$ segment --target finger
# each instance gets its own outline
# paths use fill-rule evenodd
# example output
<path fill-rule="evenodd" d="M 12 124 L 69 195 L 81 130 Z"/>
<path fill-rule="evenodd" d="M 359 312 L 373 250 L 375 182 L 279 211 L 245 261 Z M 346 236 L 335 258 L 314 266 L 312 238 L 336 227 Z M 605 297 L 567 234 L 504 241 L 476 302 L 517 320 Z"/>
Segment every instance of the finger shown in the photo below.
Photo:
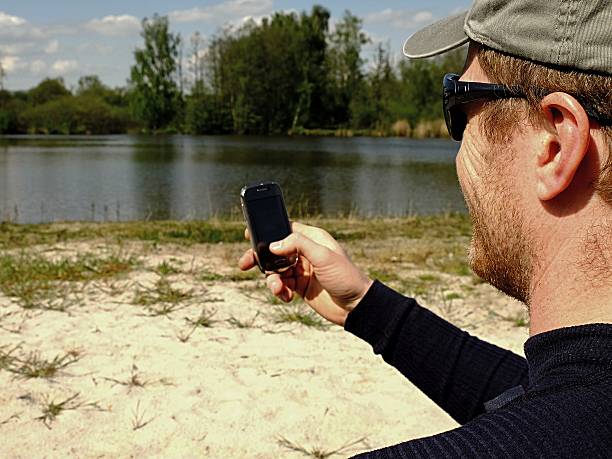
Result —
<path fill-rule="evenodd" d="M 286 303 L 290 303 L 293 299 L 294 295 L 293 291 L 289 288 L 288 287 L 284 287 L 281 291 L 278 296 L 282 301 Z"/>
<path fill-rule="evenodd" d="M 244 236 L 246 240 L 250 240 L 250 233 L 248 228 L 245 228 L 244 232 Z"/>
<path fill-rule="evenodd" d="M 242 256 L 238 261 L 238 265 L 241 270 L 246 271 L 256 266 L 257 264 L 255 259 L 253 250 L 249 248 Z"/>
<path fill-rule="evenodd" d="M 297 253 L 301 254 L 315 266 L 319 266 L 328 261 L 331 254 L 332 253 L 330 249 L 312 240 L 303 234 L 297 232 L 293 233 L 283 240 L 270 244 L 270 249 L 272 253 L 283 256 L 289 256 Z"/>
<path fill-rule="evenodd" d="M 342 252 L 342 249 L 336 240 L 326 231 L 320 228 L 304 224 L 297 222 L 292 222 L 292 231 L 303 234 L 312 240 L 336 252 Z"/>
<path fill-rule="evenodd" d="M 278 297 L 282 291 L 284 287 L 281 277 L 277 274 L 270 274 L 266 279 L 266 283 L 272 294 Z"/>

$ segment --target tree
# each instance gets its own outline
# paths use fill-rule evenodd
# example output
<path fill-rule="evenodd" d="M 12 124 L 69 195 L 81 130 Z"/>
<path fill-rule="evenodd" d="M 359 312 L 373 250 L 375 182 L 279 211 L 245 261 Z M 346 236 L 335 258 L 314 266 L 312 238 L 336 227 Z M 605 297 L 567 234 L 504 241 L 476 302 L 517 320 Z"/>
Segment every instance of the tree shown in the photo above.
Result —
<path fill-rule="evenodd" d="M 352 97 L 359 92 L 363 83 L 363 66 L 364 62 L 361 57 L 362 46 L 370 42 L 368 38 L 361 30 L 362 20 L 346 11 L 341 21 L 336 25 L 336 29 L 329 38 L 330 42 L 330 50 L 328 54 L 328 68 L 333 97 L 335 104 L 334 116 L 337 123 L 345 125 L 350 122 L 350 105 Z"/>
<path fill-rule="evenodd" d="M 3 67 L 1 61 L 0 64 L 0 90 L 3 90 L 4 88 L 4 80 L 6 76 L 6 74 Z"/>
<path fill-rule="evenodd" d="M 70 91 L 65 87 L 64 79 L 60 77 L 55 79 L 47 78 L 42 81 L 35 87 L 29 91 L 29 96 L 33 105 L 39 105 L 67 96 L 71 95 Z"/>
<path fill-rule="evenodd" d="M 179 87 L 177 83 L 178 57 L 181 40 L 180 35 L 174 35 L 169 30 L 169 23 L 167 17 L 154 16 L 150 21 L 146 17 L 142 22 L 142 30 L 141 35 L 144 40 L 144 49 L 137 49 L 134 53 L 136 63 L 131 68 L 132 106 L 135 116 L 144 121 L 148 128 L 155 131 L 167 127 L 174 121 L 182 103 Z"/>
<path fill-rule="evenodd" d="M 384 130 L 390 126 L 394 120 L 392 112 L 393 102 L 397 95 L 397 79 L 390 61 L 390 53 L 380 42 L 376 49 L 373 69 L 366 75 L 365 84 L 360 85 L 351 102 L 351 124 L 353 128 Z"/>

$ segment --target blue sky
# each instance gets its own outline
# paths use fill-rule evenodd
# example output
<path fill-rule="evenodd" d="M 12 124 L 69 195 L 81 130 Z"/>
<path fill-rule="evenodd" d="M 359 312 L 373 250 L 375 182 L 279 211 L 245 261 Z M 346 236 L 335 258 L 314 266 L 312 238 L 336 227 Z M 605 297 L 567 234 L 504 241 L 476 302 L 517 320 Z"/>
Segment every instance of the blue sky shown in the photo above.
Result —
<path fill-rule="evenodd" d="M 30 88 L 45 77 L 63 76 L 69 86 L 75 85 L 81 75 L 96 74 L 109 86 L 125 86 L 132 60 L 133 50 L 140 45 L 140 20 L 156 13 L 169 16 L 172 31 L 182 35 L 187 50 L 190 36 L 198 30 L 204 38 L 209 37 L 226 25 L 239 25 L 249 18 L 257 20 L 276 11 L 296 11 L 309 10 L 315 4 L 321 4 L 332 12 L 332 21 L 340 18 L 346 8 L 364 20 L 364 29 L 374 42 L 388 43 L 395 58 L 399 60 L 402 41 L 418 28 L 446 15 L 469 7 L 470 0 L 431 0 L 427 2 L 411 0 L 388 0 L 353 2 L 346 0 L 321 1 L 293 0 L 175 0 L 171 2 L 158 0 L 108 0 L 104 1 L 64 0 L 45 1 L 21 0 L 0 0 L 0 62 L 6 73 L 4 86 L 10 90 Z M 368 59 L 374 48 L 374 43 L 364 50 L 364 57 Z"/>

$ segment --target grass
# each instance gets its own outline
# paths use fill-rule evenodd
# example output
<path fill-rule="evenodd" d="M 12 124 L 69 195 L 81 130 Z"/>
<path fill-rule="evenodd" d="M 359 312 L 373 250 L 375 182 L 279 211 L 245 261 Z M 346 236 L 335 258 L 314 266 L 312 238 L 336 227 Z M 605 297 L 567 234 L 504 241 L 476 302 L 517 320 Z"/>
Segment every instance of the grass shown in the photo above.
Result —
<path fill-rule="evenodd" d="M 241 271 L 235 271 L 229 274 L 223 274 L 206 271 L 201 272 L 198 278 L 204 282 L 239 282 L 255 280 L 261 278 L 263 275 L 257 269 L 253 269 L 245 272 Z"/>
<path fill-rule="evenodd" d="M 132 270 L 137 263 L 136 258 L 117 254 L 106 257 L 101 257 L 90 254 L 84 254 L 69 258 L 51 259 L 23 252 L 17 255 L 0 255 L 0 291 L 7 296 L 15 298 L 21 306 L 27 309 L 46 309 L 65 310 L 71 293 L 77 292 L 74 283 L 83 282 L 114 277 Z"/>
<path fill-rule="evenodd" d="M 307 327 L 311 327 L 321 329 L 326 329 L 330 325 L 326 322 L 318 315 L 308 307 L 302 304 L 296 304 L 294 305 L 286 305 L 277 307 L 273 315 L 274 317 L 274 322 L 278 324 L 282 323 L 299 324 Z"/>
<path fill-rule="evenodd" d="M 132 364 L 130 376 L 124 380 L 120 380 L 112 378 L 102 378 L 108 381 L 112 382 L 118 385 L 126 386 L 130 392 L 132 388 L 143 388 L 150 382 L 143 379 L 138 371 L 138 367 L 134 364 Z"/>
<path fill-rule="evenodd" d="M 23 248 L 41 244 L 51 245 L 63 242 L 96 239 L 112 240 L 118 242 L 129 240 L 135 240 L 157 242 L 169 242 L 182 244 L 231 242 L 244 241 L 244 225 L 242 221 L 237 219 L 227 220 L 220 220 L 181 222 L 176 221 L 156 222 L 98 223 L 65 223 L 43 224 L 16 224 L 5 222 L 0 224 L 0 249 Z"/>
<path fill-rule="evenodd" d="M 216 313 L 216 311 L 210 311 L 206 308 L 203 308 L 200 314 L 195 318 L 186 318 L 186 321 L 190 324 L 195 328 L 200 327 L 208 328 L 212 327 L 213 323 L 218 322 L 212 319 Z"/>
<path fill-rule="evenodd" d="M 241 219 L 232 217 L 208 220 L 183 222 L 178 221 L 140 222 L 27 224 L 0 223 L 0 249 L 25 248 L 41 244 L 51 245 L 61 242 L 89 240 L 94 239 L 111 240 L 118 243 L 125 241 L 149 241 L 163 243 L 193 244 L 198 243 L 229 243 L 244 242 L 244 224 Z M 377 240 L 398 237 L 410 239 L 444 239 L 471 236 L 471 228 L 469 217 L 462 214 L 445 214 L 434 216 L 406 216 L 394 218 L 356 218 L 350 215 L 337 218 L 325 218 L 309 215 L 304 210 L 292 215 L 302 221 L 326 228 L 338 241 Z"/>
<path fill-rule="evenodd" d="M 87 407 L 102 411 L 104 411 L 97 402 L 84 402 L 78 400 L 80 393 L 76 393 L 71 396 L 59 402 L 51 400 L 49 396 L 45 396 L 41 407 L 42 413 L 40 417 L 34 418 L 43 422 L 48 429 L 51 429 L 51 424 L 62 412 L 70 410 L 76 410 L 83 407 Z"/>
<path fill-rule="evenodd" d="M 134 410 L 132 410 L 132 431 L 136 431 L 141 429 L 153 421 L 154 417 L 146 418 L 146 411 L 144 410 L 141 411 L 140 404 L 140 400 L 139 400 Z"/>
<path fill-rule="evenodd" d="M 306 448 L 281 436 L 278 440 L 279 445 L 291 451 L 302 453 L 303 455 L 317 459 L 326 459 L 335 455 L 346 455 L 348 450 L 358 444 L 366 442 L 366 436 L 348 443 L 338 448 L 331 450 L 327 450 L 320 447 L 314 447 Z"/>
<path fill-rule="evenodd" d="M 158 264 L 158 265 L 155 270 L 159 275 L 163 276 L 167 276 L 173 274 L 177 274 L 181 272 L 181 270 L 167 261 L 163 261 L 162 263 Z"/>
<path fill-rule="evenodd" d="M 245 320 L 241 320 L 233 316 L 226 321 L 232 326 L 236 328 L 245 329 L 255 328 L 255 324 L 256 320 L 260 314 L 259 310 L 251 319 Z"/>
<path fill-rule="evenodd" d="M 151 316 L 158 316 L 167 315 L 185 307 L 181 303 L 193 298 L 193 291 L 184 291 L 173 288 L 171 284 L 165 277 L 161 277 L 152 288 L 141 287 L 136 293 L 132 304 L 146 306 Z"/>
<path fill-rule="evenodd" d="M 77 362 L 80 358 L 79 352 L 72 351 L 62 355 L 56 355 L 53 359 L 49 360 L 42 358 L 38 352 L 32 352 L 23 357 L 13 356 L 11 350 L 7 353 L 0 353 L 0 365 L 6 370 L 19 376 L 27 379 L 34 378 L 51 378 L 57 375 L 59 371 Z"/>

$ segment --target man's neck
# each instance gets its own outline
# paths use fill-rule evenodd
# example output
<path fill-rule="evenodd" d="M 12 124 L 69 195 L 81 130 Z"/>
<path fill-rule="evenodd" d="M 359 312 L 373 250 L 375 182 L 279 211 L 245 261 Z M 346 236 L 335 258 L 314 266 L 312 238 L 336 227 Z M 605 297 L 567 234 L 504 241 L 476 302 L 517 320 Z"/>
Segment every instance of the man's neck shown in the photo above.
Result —
<path fill-rule="evenodd" d="M 585 241 L 575 237 L 566 239 L 555 254 L 548 259 L 548 264 L 539 266 L 535 274 L 530 300 L 530 336 L 559 328 L 595 323 L 612 323 L 612 279 L 605 255 L 605 248 L 600 247 L 598 252 L 585 247 Z"/>

